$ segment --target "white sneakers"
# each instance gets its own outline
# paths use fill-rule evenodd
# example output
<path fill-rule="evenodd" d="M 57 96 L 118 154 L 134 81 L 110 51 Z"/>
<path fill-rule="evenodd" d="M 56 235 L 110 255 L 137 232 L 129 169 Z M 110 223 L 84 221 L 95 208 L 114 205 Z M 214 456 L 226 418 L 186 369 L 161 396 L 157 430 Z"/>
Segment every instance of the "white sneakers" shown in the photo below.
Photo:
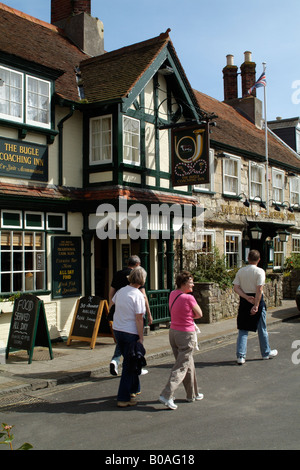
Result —
<path fill-rule="evenodd" d="M 113 359 L 110 363 L 110 374 L 116 376 L 118 375 L 118 365 L 116 361 L 114 360 Z"/>
<path fill-rule="evenodd" d="M 172 398 L 168 399 L 167 399 L 161 395 L 159 398 L 159 401 L 170 409 L 175 410 L 177 409 L 177 405 L 174 402 Z"/>
<path fill-rule="evenodd" d="M 240 366 L 241 365 L 245 363 L 245 358 L 243 357 L 239 357 L 241 358 L 237 358 L 237 362 Z"/>
<path fill-rule="evenodd" d="M 268 356 L 263 357 L 264 360 L 266 360 L 270 358 L 272 358 L 278 355 L 278 351 L 275 349 L 273 350 L 271 350 Z"/>
<path fill-rule="evenodd" d="M 273 350 L 271 350 L 268 356 L 262 357 L 263 360 L 267 360 L 271 358 L 276 357 L 278 355 L 278 351 L 275 349 Z M 240 365 L 244 364 L 246 360 L 245 359 L 244 357 L 240 357 L 242 358 L 237 358 L 237 363 Z"/>
<path fill-rule="evenodd" d="M 174 399 L 173 398 L 167 399 L 163 396 L 162 395 L 159 397 L 159 401 L 170 409 L 174 410 L 177 409 L 177 405 L 174 403 Z M 194 397 L 191 399 L 187 399 L 187 402 L 191 402 L 203 400 L 204 396 L 202 393 L 198 393 L 196 397 Z"/>

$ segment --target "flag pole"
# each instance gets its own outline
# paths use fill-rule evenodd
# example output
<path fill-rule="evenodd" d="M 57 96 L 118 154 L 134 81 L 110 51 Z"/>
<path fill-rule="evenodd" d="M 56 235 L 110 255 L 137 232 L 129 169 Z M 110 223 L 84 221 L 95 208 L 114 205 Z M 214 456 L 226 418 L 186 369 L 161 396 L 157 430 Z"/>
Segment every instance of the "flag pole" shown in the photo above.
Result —
<path fill-rule="evenodd" d="M 264 86 L 264 112 L 265 132 L 265 157 L 266 163 L 265 161 L 266 181 L 266 199 L 267 211 L 267 215 L 269 215 L 269 177 L 268 172 L 269 174 L 268 155 L 268 140 L 267 119 L 267 114 L 266 107 L 267 109 L 266 102 L 266 86 Z M 263 67 L 263 73 L 265 74 L 266 67 L 266 63 L 264 62 L 262 63 Z"/>

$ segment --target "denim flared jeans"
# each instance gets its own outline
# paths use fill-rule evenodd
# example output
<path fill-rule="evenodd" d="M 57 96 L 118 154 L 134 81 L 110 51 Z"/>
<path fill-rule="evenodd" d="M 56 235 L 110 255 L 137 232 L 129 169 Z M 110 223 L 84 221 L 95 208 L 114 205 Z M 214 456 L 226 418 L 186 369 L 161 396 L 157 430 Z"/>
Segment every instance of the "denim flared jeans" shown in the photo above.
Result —
<path fill-rule="evenodd" d="M 136 393 L 140 391 L 140 387 L 139 378 L 138 374 L 130 368 L 129 363 L 129 353 L 131 344 L 137 342 L 139 338 L 138 335 L 120 331 L 114 329 L 114 333 L 120 352 L 123 356 L 124 360 L 123 359 L 122 373 L 119 386 L 117 400 L 120 401 L 126 402 L 130 401 L 131 395 L 132 393 Z"/>
<path fill-rule="evenodd" d="M 266 357 L 270 354 L 270 349 L 267 329 L 266 320 L 266 310 L 267 309 L 263 308 L 261 314 L 258 324 L 257 329 L 261 353 L 262 357 Z M 247 348 L 248 331 L 240 329 L 238 333 L 237 343 L 237 347 L 236 352 L 237 358 L 246 358 Z"/>

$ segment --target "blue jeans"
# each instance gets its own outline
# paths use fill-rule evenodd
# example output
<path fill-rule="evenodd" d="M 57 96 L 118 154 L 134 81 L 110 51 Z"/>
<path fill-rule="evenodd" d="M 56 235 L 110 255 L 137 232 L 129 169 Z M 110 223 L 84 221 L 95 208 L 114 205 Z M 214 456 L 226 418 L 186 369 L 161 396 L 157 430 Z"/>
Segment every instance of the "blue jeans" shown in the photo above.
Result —
<path fill-rule="evenodd" d="M 259 339 L 260 349 L 262 357 L 266 357 L 270 354 L 270 349 L 267 330 L 266 321 L 266 311 L 263 307 L 261 314 L 258 324 L 257 329 Z M 236 352 L 237 358 L 245 358 L 246 356 L 247 348 L 248 330 L 239 330 L 238 335 Z"/>
<path fill-rule="evenodd" d="M 130 346 L 133 342 L 137 342 L 140 336 L 133 334 L 116 330 L 114 330 L 114 334 L 121 353 L 124 357 L 122 369 L 122 373 L 120 381 L 117 399 L 119 401 L 130 401 L 131 395 L 132 393 L 136 393 L 140 391 L 139 377 L 137 373 L 131 370 L 129 366 L 129 354 Z"/>

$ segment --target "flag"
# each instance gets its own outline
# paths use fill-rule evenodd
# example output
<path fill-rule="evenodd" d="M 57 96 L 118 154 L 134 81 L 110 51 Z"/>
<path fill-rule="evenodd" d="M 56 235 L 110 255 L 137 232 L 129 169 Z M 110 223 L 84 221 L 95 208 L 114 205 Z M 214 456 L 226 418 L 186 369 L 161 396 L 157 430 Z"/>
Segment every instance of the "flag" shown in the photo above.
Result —
<path fill-rule="evenodd" d="M 264 72 L 261 75 L 252 87 L 248 90 L 248 94 L 250 95 L 254 89 L 259 87 L 266 86 L 266 76 Z"/>

